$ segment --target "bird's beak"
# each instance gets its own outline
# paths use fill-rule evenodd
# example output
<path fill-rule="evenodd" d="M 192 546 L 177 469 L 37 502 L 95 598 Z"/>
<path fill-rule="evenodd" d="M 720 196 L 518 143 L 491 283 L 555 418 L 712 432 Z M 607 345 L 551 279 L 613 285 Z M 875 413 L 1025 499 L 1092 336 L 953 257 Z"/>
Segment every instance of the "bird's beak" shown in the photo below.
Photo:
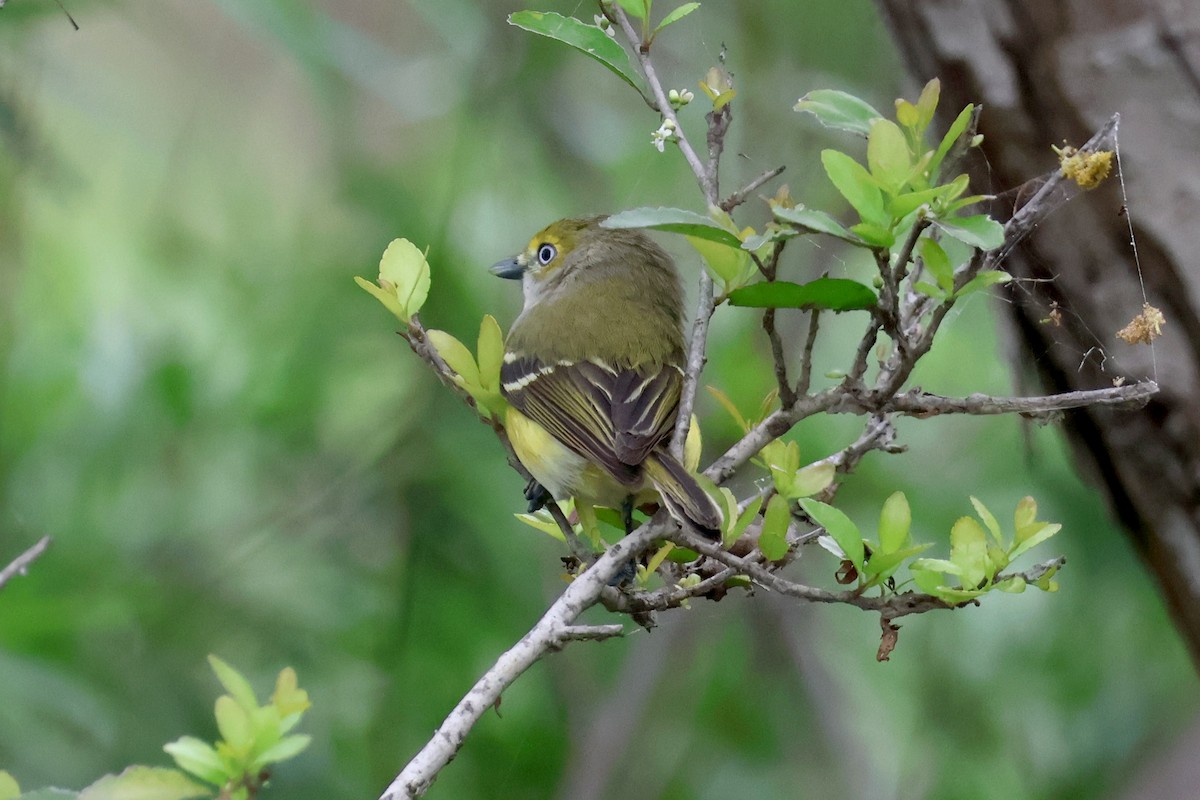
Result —
<path fill-rule="evenodd" d="M 491 266 L 489 270 L 492 274 L 505 279 L 521 279 L 525 270 L 518 257 L 514 257 L 503 260 Z"/>

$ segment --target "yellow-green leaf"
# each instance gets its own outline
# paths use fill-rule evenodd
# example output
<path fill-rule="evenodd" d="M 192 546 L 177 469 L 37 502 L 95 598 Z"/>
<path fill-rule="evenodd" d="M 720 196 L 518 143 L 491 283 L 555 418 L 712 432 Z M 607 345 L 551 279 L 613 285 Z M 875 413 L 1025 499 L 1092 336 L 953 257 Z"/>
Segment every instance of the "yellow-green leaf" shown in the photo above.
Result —
<path fill-rule="evenodd" d="M 879 528 L 879 540 L 881 553 L 885 554 L 897 551 L 905 545 L 909 539 L 911 524 L 911 511 L 905 494 L 900 491 L 896 491 L 886 499 L 881 510 Z"/>
<path fill-rule="evenodd" d="M 175 761 L 180 768 L 210 783 L 221 785 L 228 778 L 223 761 L 211 745 L 195 737 L 185 736 L 162 747 Z"/>
<path fill-rule="evenodd" d="M 991 534 L 996 543 L 1001 547 L 1005 546 L 1004 539 L 999 524 L 995 518 L 982 502 L 971 495 L 970 500 L 977 514 L 984 525 Z"/>
<path fill-rule="evenodd" d="M 938 104 L 940 95 L 940 82 L 939 78 L 933 78 L 924 86 L 916 104 L 916 109 L 920 115 L 917 124 L 917 130 L 922 133 L 928 126 L 932 120 Z"/>
<path fill-rule="evenodd" d="M 385 289 L 360 277 L 355 276 L 355 282 L 362 288 L 373 296 L 391 313 L 407 325 L 408 320 L 403 309 L 395 296 L 394 292 L 389 289 Z"/>
<path fill-rule="evenodd" d="M 883 228 L 890 224 L 890 217 L 884 207 L 883 197 L 876 179 L 860 164 L 848 155 L 834 150 L 828 149 L 821 152 L 821 160 L 827 175 L 836 188 L 857 212 L 863 221 Z"/>
<path fill-rule="evenodd" d="M 480 373 L 474 358 L 467 347 L 460 341 L 449 333 L 434 329 L 427 331 L 427 337 L 443 360 L 458 376 L 457 383 L 467 389 L 480 389 Z"/>
<path fill-rule="evenodd" d="M 535 513 L 519 513 L 514 515 L 519 521 L 556 539 L 561 542 L 566 542 L 565 536 L 559 526 L 548 513 L 540 511 Z"/>
<path fill-rule="evenodd" d="M 861 572 L 864 564 L 865 550 L 861 533 L 855 524 L 839 509 L 811 499 L 803 499 L 798 502 L 804 510 L 817 524 L 821 525 L 841 549 L 847 559 Z"/>
<path fill-rule="evenodd" d="M 481 322 L 477 345 L 478 358 L 477 363 L 481 387 L 489 391 L 499 391 L 499 376 L 504 354 L 504 340 L 499 324 L 493 316 L 485 315 Z"/>
<path fill-rule="evenodd" d="M 399 238 L 390 242 L 381 259 L 379 270 L 379 285 L 386 291 L 392 291 L 403 314 L 402 319 L 407 321 L 422 308 L 430 288 L 430 269 L 424 254 L 410 240 Z"/>
<path fill-rule="evenodd" d="M 664 28 L 676 22 L 699 8 L 700 2 L 688 2 L 678 7 L 666 15 L 656 28 L 653 34 L 657 35 Z"/>
<path fill-rule="evenodd" d="M 873 122 L 868 138 L 867 156 L 870 173 L 894 196 L 903 188 L 912 169 L 912 158 L 903 132 L 893 121 L 885 119 L 878 119 Z"/>
<path fill-rule="evenodd" d="M 784 557 L 788 550 L 786 534 L 791 520 L 791 516 L 787 501 L 780 495 L 775 494 L 768 503 L 760 533 L 758 546 L 764 557 L 770 561 L 775 561 Z"/>
<path fill-rule="evenodd" d="M 761 508 L 763 500 L 762 496 L 758 495 L 751 499 L 746 508 L 740 514 L 736 514 L 736 499 L 733 505 L 733 511 L 727 515 L 727 519 L 731 519 L 736 515 L 736 520 L 725 535 L 723 542 L 724 546 L 729 546 L 741 536 L 757 516 Z"/>
<path fill-rule="evenodd" d="M 709 239 L 689 235 L 685 238 L 702 257 L 713 276 L 720 281 L 724 291 L 729 292 L 743 285 L 754 272 L 754 266 L 748 252 L 738 247 L 716 242 Z"/>
<path fill-rule="evenodd" d="M 214 655 L 210 654 L 208 660 L 211 667 L 221 684 L 237 703 L 248 712 L 258 707 L 257 699 L 249 683 L 244 676 L 225 661 Z"/>
<path fill-rule="evenodd" d="M 107 775 L 84 789 L 78 794 L 78 800 L 187 800 L 191 798 L 212 797 L 212 789 L 193 781 L 183 773 L 174 769 L 143 766 L 132 766 L 115 775 Z"/>
<path fill-rule="evenodd" d="M 229 695 L 221 695 L 215 703 L 215 715 L 219 730 L 223 739 L 235 752 L 244 753 L 248 751 L 253 742 L 254 734 L 249 715 L 245 709 Z"/>
<path fill-rule="evenodd" d="M 810 464 L 794 473 L 788 496 L 790 500 L 813 495 L 825 490 L 833 481 L 836 470 L 835 466 L 832 462 L 823 461 Z"/>
<path fill-rule="evenodd" d="M 990 577 L 987 573 L 988 559 L 986 536 L 983 529 L 977 521 L 969 517 L 960 517 L 951 529 L 951 562 L 959 567 L 962 587 L 969 590 L 975 590 Z"/>
<path fill-rule="evenodd" d="M 15 800 L 21 793 L 17 782 L 7 771 L 0 771 L 0 800 Z"/>
<path fill-rule="evenodd" d="M 290 667 L 286 667 L 279 673 L 271 700 L 281 717 L 286 717 L 292 714 L 302 713 L 312 706 L 306 691 L 298 687 L 298 680 L 295 670 Z"/>

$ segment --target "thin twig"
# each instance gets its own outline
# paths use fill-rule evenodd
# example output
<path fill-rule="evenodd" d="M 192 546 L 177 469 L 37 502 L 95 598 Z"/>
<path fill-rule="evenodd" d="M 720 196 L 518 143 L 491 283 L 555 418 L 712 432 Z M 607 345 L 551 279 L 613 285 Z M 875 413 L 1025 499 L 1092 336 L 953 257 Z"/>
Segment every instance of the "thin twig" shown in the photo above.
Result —
<path fill-rule="evenodd" d="M 0 589 L 12 579 L 19 575 L 24 575 L 31 564 L 45 552 L 52 540 L 50 536 L 44 536 L 32 546 L 18 556 L 0 571 Z"/>
<path fill-rule="evenodd" d="M 993 415 L 1015 413 L 1030 417 L 1045 417 L 1064 410 L 1089 406 L 1141 407 L 1160 390 L 1156 382 L 1147 380 L 1125 386 L 1068 392 L 1045 396 L 1019 397 L 1006 397 L 977 394 L 959 398 L 948 397 L 929 393 L 917 389 L 892 397 L 879 404 L 866 403 L 862 398 L 847 394 L 826 409 L 826 413 L 896 413 L 916 417 L 926 417 L 947 414 Z"/>
<path fill-rule="evenodd" d="M 644 45 L 640 36 L 619 4 L 613 4 L 612 9 L 613 15 L 622 32 L 631 46 L 637 59 L 641 71 L 646 80 L 657 106 L 656 110 L 666 119 L 674 122 L 677 139 L 677 144 L 701 186 L 709 205 L 716 204 L 716 188 L 709 183 L 707 170 L 687 138 L 676 114 L 668 99 L 649 55 L 649 47 Z"/>
<path fill-rule="evenodd" d="M 801 370 L 793 398 L 798 395 L 805 395 L 810 391 L 813 366 L 813 352 L 819 328 L 820 309 L 816 308 L 809 311 L 809 325 L 801 360 Z"/>
<path fill-rule="evenodd" d="M 796 397 L 787 374 L 787 367 L 782 340 L 775 326 L 776 308 L 768 308 L 763 312 L 762 325 L 770 342 L 774 371 L 779 394 L 780 403 L 783 408 L 789 408 L 795 403 Z"/>
<path fill-rule="evenodd" d="M 731 194 L 719 204 L 722 209 L 728 213 L 746 201 L 751 193 L 779 175 L 785 170 L 787 166 L 780 166 L 764 172 L 751 181 L 747 185 Z"/>

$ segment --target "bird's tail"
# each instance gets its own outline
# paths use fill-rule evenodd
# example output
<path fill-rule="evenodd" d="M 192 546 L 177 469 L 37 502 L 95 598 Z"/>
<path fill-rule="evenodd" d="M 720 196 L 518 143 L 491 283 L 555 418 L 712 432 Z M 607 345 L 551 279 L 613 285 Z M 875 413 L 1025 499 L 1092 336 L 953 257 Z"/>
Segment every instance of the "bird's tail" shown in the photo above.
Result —
<path fill-rule="evenodd" d="M 721 512 L 712 498 L 700 485 L 694 476 L 677 460 L 663 449 L 654 449 L 642 464 L 645 472 L 658 491 L 669 511 L 679 520 L 687 523 L 709 539 L 719 539 L 722 519 Z"/>

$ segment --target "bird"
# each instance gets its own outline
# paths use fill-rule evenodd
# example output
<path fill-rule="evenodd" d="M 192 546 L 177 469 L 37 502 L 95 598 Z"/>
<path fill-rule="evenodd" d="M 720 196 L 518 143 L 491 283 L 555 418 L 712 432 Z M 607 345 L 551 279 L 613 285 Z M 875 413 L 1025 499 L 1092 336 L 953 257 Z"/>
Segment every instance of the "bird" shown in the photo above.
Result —
<path fill-rule="evenodd" d="M 492 275 L 522 281 L 524 306 L 507 335 L 500 373 L 501 393 L 509 403 L 504 423 L 515 454 L 534 479 L 525 492 L 532 511 L 549 496 L 622 510 L 627 534 L 632 528 L 632 508 L 660 498 L 675 519 L 712 540 L 720 537 L 722 517 L 715 501 L 668 448 L 676 422 L 684 377 L 683 290 L 672 258 L 641 230 L 600 227 L 604 215 L 557 220 L 535 235 L 523 251 L 490 267 Z"/>

